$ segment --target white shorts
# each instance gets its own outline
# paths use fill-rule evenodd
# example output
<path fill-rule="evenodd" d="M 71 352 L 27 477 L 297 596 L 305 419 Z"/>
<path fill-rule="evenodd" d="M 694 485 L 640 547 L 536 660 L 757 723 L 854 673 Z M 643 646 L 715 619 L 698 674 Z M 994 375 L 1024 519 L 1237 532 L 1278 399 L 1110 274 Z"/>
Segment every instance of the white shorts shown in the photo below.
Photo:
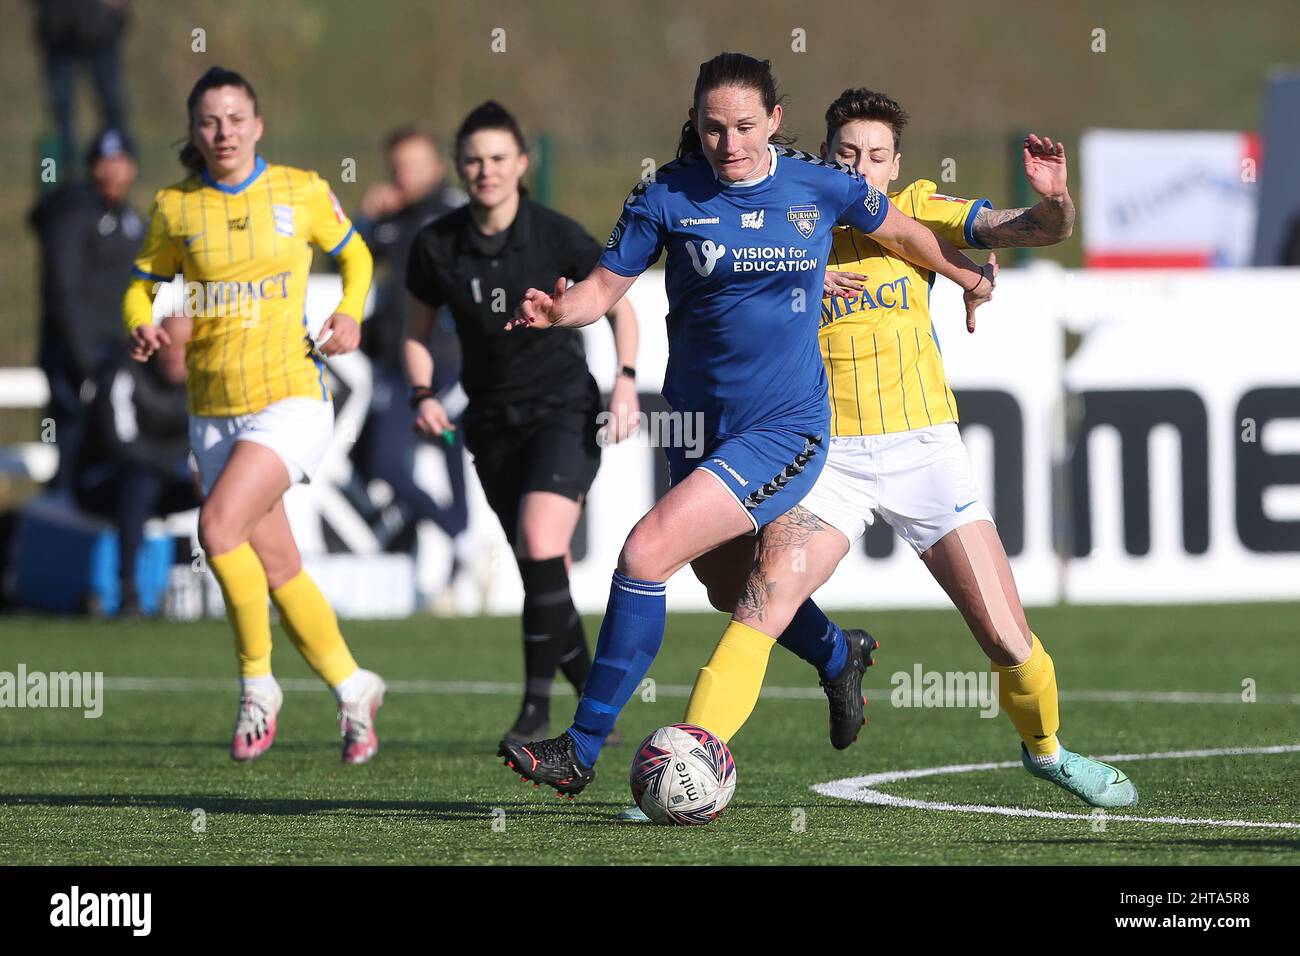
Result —
<path fill-rule="evenodd" d="M 334 411 L 332 402 L 305 398 L 289 398 L 274 403 L 255 413 L 233 416 L 191 416 L 189 423 L 190 442 L 200 476 L 203 496 L 207 496 L 231 456 L 236 442 L 249 441 L 261 444 L 276 452 L 286 466 L 292 482 L 309 482 L 321 462 L 332 438 Z"/>
<path fill-rule="evenodd" d="M 825 522 L 840 530 L 852 544 L 862 538 L 876 513 L 919 554 L 927 550 L 949 532 L 970 522 L 993 519 L 974 485 L 968 453 L 954 422 L 897 433 L 857 437 L 831 437 L 825 466 L 812 490 L 802 499 L 801 505 Z"/>

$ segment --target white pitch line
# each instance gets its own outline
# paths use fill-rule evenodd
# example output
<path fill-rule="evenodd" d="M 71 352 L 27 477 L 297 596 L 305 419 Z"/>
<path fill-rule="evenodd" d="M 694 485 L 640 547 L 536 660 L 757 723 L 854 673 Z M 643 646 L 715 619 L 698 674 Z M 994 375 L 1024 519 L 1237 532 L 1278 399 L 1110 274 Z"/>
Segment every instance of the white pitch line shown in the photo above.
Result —
<path fill-rule="evenodd" d="M 1050 819 L 1090 821 L 1103 818 L 1109 821 L 1239 828 L 1278 829 L 1300 829 L 1300 822 L 1286 822 L 1133 816 L 1122 813 L 1072 813 L 980 804 L 958 804 L 907 798 L 881 792 L 875 788 L 889 783 L 926 777 L 1021 767 L 1019 761 L 962 764 L 886 772 L 816 784 L 811 789 L 821 795 L 869 804 L 919 809 Z M 1111 762 L 1265 754 L 1300 753 L 1300 744 L 1258 747 L 1223 748 L 1132 754 L 1103 755 L 1095 759 Z"/>
<path fill-rule="evenodd" d="M 1245 704 L 1240 692 L 1145 691 L 1076 690 L 1059 692 L 1060 699 L 1087 702 L 1126 702 L 1184 704 Z M 1300 705 L 1300 694 L 1276 694 L 1257 695 L 1257 701 Z"/>
<path fill-rule="evenodd" d="M 1240 694 L 1233 692 L 1132 691 L 1076 690 L 1059 692 L 1060 699 L 1067 701 L 1094 702 L 1186 704 L 1243 704 Z M 513 682 L 408 680 L 395 679 L 387 681 L 388 690 L 401 694 L 454 695 L 458 694 L 515 696 L 522 693 L 522 684 Z M 175 692 L 210 691 L 228 691 L 237 686 L 236 678 L 157 678 L 156 677 L 105 677 L 104 685 L 107 690 Z M 761 696 L 769 699 L 820 700 L 825 696 L 819 687 L 763 687 Z M 324 685 L 319 680 L 302 678 L 280 678 L 279 682 L 283 690 L 291 692 L 325 691 Z M 692 688 L 686 685 L 656 684 L 656 693 L 669 698 L 689 698 Z M 1263 694 L 1257 696 L 1257 703 L 1300 705 L 1300 694 Z M 888 702 L 890 692 L 889 688 L 866 688 L 865 692 L 873 701 Z M 556 683 L 554 694 L 572 696 L 572 687 Z"/>

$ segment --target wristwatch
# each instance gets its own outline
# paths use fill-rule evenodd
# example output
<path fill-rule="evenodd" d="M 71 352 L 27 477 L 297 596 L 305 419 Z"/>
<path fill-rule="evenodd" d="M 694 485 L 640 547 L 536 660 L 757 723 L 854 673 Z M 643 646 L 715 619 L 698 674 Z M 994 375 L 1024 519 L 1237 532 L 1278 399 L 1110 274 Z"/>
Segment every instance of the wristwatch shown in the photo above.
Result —
<path fill-rule="evenodd" d="M 625 376 L 631 379 L 635 380 L 636 376 L 636 371 L 635 367 L 627 365 L 622 365 L 619 371 L 619 375 Z"/>
<path fill-rule="evenodd" d="M 431 386 L 414 386 L 411 390 L 409 404 L 412 409 L 416 409 L 424 400 L 432 398 L 437 398 L 437 393 Z"/>

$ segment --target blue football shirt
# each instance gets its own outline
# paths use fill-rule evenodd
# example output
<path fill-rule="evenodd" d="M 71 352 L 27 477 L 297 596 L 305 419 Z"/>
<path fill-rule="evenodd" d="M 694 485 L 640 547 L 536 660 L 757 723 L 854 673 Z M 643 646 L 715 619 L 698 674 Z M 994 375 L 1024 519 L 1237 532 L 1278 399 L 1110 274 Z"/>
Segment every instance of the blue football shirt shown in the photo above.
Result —
<path fill-rule="evenodd" d="M 700 152 L 666 164 L 631 191 L 599 264 L 622 276 L 640 275 L 666 251 L 669 356 L 663 395 L 675 411 L 703 413 L 709 436 L 740 434 L 752 428 L 778 424 L 824 431 L 828 417 L 827 383 L 817 337 L 825 269 L 835 224 L 849 224 L 867 234 L 877 229 L 887 216 L 887 199 L 851 168 L 795 149 L 772 146 L 769 172 L 759 179 L 738 183 L 721 182 Z"/>

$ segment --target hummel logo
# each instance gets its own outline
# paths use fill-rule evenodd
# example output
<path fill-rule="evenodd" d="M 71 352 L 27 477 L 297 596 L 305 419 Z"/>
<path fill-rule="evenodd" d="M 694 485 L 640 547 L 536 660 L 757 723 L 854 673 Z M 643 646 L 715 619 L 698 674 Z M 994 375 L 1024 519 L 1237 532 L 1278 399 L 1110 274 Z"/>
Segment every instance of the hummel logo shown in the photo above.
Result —
<path fill-rule="evenodd" d="M 764 224 L 764 218 L 765 210 L 760 210 L 756 212 L 741 213 L 740 218 L 741 228 L 758 229 L 762 229 Z"/>
<path fill-rule="evenodd" d="M 955 507 L 955 512 L 959 513 L 963 511 L 978 501 L 978 499 L 975 499 L 966 503 Z"/>
<path fill-rule="evenodd" d="M 722 459 L 718 458 L 714 458 L 710 460 L 719 466 L 738 482 L 742 487 L 748 484 L 746 480 L 730 465 Z"/>

